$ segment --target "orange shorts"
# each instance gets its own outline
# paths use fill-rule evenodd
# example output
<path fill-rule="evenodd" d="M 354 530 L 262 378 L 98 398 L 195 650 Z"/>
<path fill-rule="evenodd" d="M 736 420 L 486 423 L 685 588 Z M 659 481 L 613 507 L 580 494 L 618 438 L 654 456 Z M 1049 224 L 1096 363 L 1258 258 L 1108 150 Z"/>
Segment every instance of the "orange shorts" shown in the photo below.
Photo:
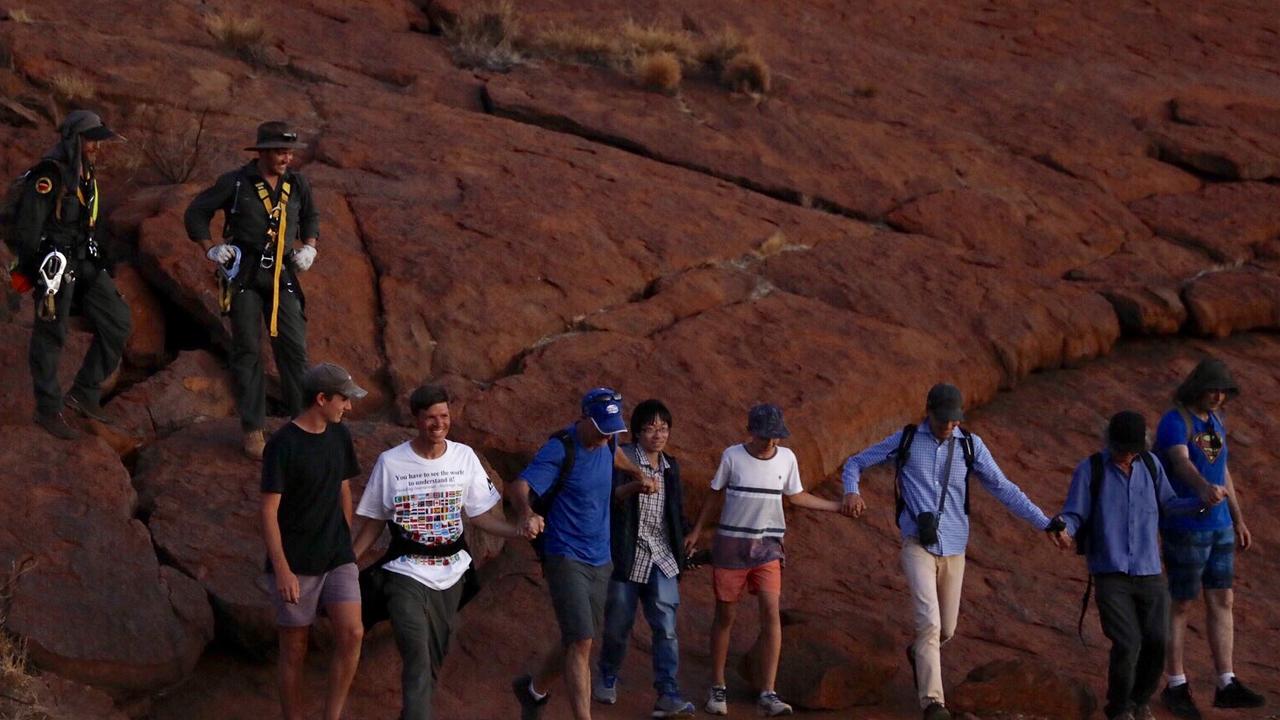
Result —
<path fill-rule="evenodd" d="M 766 592 L 780 595 L 782 583 L 781 561 L 775 560 L 762 565 L 750 568 L 713 568 L 713 582 L 716 601 L 729 603 L 738 602 L 745 587 L 751 594 Z"/>

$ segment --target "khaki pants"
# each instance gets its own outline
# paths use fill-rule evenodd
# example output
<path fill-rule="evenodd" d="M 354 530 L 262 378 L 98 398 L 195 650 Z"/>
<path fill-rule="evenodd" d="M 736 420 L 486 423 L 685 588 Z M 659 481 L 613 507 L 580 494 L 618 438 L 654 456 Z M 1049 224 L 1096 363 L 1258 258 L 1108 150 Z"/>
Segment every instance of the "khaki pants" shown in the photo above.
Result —
<path fill-rule="evenodd" d="M 944 703 L 940 647 L 954 635 L 957 623 L 964 572 L 965 559 L 964 554 L 944 557 L 933 555 L 923 548 L 915 538 L 906 538 L 901 551 L 901 562 L 911 598 L 915 625 L 915 638 L 911 648 L 915 661 L 916 675 L 914 679 L 920 706 L 925 707 L 934 702 Z"/>

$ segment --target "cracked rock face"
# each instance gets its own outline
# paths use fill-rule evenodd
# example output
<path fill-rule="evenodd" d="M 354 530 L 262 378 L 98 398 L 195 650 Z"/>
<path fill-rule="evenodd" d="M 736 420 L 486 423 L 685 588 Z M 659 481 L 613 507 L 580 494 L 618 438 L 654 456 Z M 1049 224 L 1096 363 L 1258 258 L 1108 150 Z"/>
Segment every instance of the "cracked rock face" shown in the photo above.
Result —
<path fill-rule="evenodd" d="M 631 402 L 660 395 L 677 414 L 671 447 L 684 461 L 692 513 L 722 448 L 741 439 L 746 407 L 768 399 L 785 407 L 807 486 L 816 488 L 849 454 L 919 415 L 924 390 L 941 379 L 963 387 L 977 432 L 988 433 L 1005 468 L 1043 505 L 1060 502 L 1069 468 L 1092 449 L 1104 414 L 1130 404 L 1155 415 L 1179 375 L 1204 351 L 1224 354 L 1251 391 L 1231 417 L 1238 457 L 1262 503 L 1272 498 L 1264 438 L 1276 396 L 1272 331 L 1280 326 L 1276 15 L 1265 1 L 1210 9 L 1189 0 L 1160 4 L 789 3 L 521 1 L 523 28 L 576 27 L 609 33 L 627 19 L 706 36 L 729 24 L 753 41 L 775 78 L 766 96 L 735 94 L 693 71 L 673 96 L 645 92 L 619 71 L 539 60 L 505 74 L 456 68 L 439 29 L 466 6 L 452 1 L 262 3 L 263 40 L 231 49 L 210 28 L 223 8 L 193 3 L 43 3 L 0 23 L 0 169 L 14 177 L 49 146 L 57 117 L 75 104 L 95 107 L 132 142 L 108 147 L 101 169 L 105 217 L 137 328 L 108 408 L 123 420 L 80 446 L 51 445 L 27 426 L 32 407 L 25 360 L 31 302 L 2 320 L 0 422 L 10 442 L 0 454 L 15 501 L 0 511 L 0 561 L 35 552 L 44 570 L 21 590 L 9 628 L 29 639 L 40 667 L 119 692 L 144 692 L 181 680 L 213 632 L 243 648 L 270 645 L 270 618 L 257 587 L 256 466 L 241 459 L 224 370 L 228 328 L 217 312 L 212 269 L 180 224 L 185 202 L 218 173 L 244 163 L 255 124 L 280 117 L 298 125 L 308 145 L 295 160 L 315 186 L 323 217 L 318 260 L 306 276 L 309 358 L 341 362 L 371 394 L 353 410 L 365 460 L 404 436 L 405 398 L 422 381 L 442 381 L 454 395 L 455 438 L 473 445 L 508 478 L 554 429 L 573 420 L 583 389 L 613 383 Z M 885 617 L 864 665 L 856 644 L 797 625 L 783 658 L 816 658 L 828 673 L 788 675 L 788 691 L 821 708 L 867 703 L 889 718 L 916 714 L 891 632 L 905 622 L 886 477 L 876 478 L 881 504 L 862 525 L 803 510 L 791 518 L 787 602 L 820 618 Z M 979 495 L 962 630 L 947 660 L 960 668 L 1061 647 L 1072 601 L 1044 587 L 1074 587 L 1081 574 Z M 546 594 L 523 546 L 476 535 L 479 555 L 494 555 L 488 590 L 468 611 L 442 681 L 437 710 L 450 718 L 508 715 L 511 701 L 480 679 L 516 673 L 549 632 Z M 255 717 L 275 713 L 270 667 L 217 653 L 205 657 L 199 682 L 154 703 L 155 717 L 224 718 L 231 707 Z M 382 717 L 397 700 L 395 648 L 372 637 L 351 704 L 353 717 Z M 682 638 L 691 688 L 706 677 L 705 633 L 712 607 L 706 574 L 685 581 Z M 1241 595 L 1240 662 L 1266 656 L 1277 622 L 1258 587 Z M 186 182 L 170 186 L 145 149 L 179 160 L 202 117 L 201 151 Z M 1097 683 L 1096 656 L 1073 654 L 1060 671 Z M 62 357 L 68 384 L 89 337 L 75 330 Z M 1251 555 L 1240 587 L 1275 572 L 1270 560 Z M 626 673 L 647 676 L 643 628 Z M 124 463 L 135 462 L 139 520 Z M 635 692 L 621 710 L 648 710 Z"/>

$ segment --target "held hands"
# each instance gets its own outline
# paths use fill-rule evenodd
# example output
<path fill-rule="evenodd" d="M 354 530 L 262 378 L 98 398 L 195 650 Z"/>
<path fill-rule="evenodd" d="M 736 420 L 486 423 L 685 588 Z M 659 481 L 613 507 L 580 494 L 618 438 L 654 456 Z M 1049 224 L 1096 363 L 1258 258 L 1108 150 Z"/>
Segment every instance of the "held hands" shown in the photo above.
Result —
<path fill-rule="evenodd" d="M 1073 544 L 1072 538 L 1067 534 L 1065 521 L 1059 516 L 1055 516 L 1050 521 L 1045 531 L 1051 542 L 1060 550 L 1067 550 L 1072 548 Z"/>
<path fill-rule="evenodd" d="M 841 514 L 850 517 L 857 518 L 862 515 L 866 507 L 864 502 L 859 493 L 846 493 L 841 504 L 840 509 Z"/>
<path fill-rule="evenodd" d="M 301 247 L 294 251 L 291 255 L 292 262 L 295 268 L 300 272 L 306 272 L 312 265 L 317 255 L 317 250 L 314 246 L 305 244 Z"/>
<path fill-rule="evenodd" d="M 1228 494 L 1226 488 L 1223 486 L 1208 484 L 1200 493 L 1200 497 L 1203 503 L 1207 506 L 1214 506 L 1226 499 Z"/>
<path fill-rule="evenodd" d="M 234 259 L 235 255 L 231 247 L 224 243 L 214 245 L 207 250 L 206 255 L 207 259 L 219 265 L 223 265 Z"/>
<path fill-rule="evenodd" d="M 694 528 L 686 535 L 684 542 L 684 553 L 685 557 L 690 557 L 696 552 L 699 539 L 701 535 L 701 528 Z"/>
<path fill-rule="evenodd" d="M 291 571 L 286 569 L 276 573 L 276 585 L 277 591 L 282 599 L 287 603 L 294 604 L 298 603 L 300 596 L 300 588 L 297 576 Z"/>
<path fill-rule="evenodd" d="M 543 517 L 535 513 L 529 513 L 521 518 L 517 525 L 520 536 L 528 540 L 533 540 L 544 530 L 545 522 Z"/>

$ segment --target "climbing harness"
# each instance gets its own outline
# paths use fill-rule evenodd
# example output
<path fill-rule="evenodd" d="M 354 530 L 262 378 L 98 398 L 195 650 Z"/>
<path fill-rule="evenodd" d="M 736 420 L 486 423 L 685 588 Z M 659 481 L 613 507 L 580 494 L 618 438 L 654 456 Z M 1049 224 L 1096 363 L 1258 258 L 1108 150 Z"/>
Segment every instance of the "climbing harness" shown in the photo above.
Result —
<path fill-rule="evenodd" d="M 267 270 L 274 269 L 272 301 L 269 329 L 270 337 L 278 336 L 278 327 L 277 323 L 280 297 L 280 277 L 284 259 L 284 252 L 287 234 L 287 209 L 291 188 L 290 181 L 283 180 L 281 186 L 278 202 L 273 206 L 270 199 L 270 191 L 264 181 L 255 182 L 255 188 L 267 214 L 270 226 L 267 232 L 267 240 L 259 261 L 260 268 Z"/>

